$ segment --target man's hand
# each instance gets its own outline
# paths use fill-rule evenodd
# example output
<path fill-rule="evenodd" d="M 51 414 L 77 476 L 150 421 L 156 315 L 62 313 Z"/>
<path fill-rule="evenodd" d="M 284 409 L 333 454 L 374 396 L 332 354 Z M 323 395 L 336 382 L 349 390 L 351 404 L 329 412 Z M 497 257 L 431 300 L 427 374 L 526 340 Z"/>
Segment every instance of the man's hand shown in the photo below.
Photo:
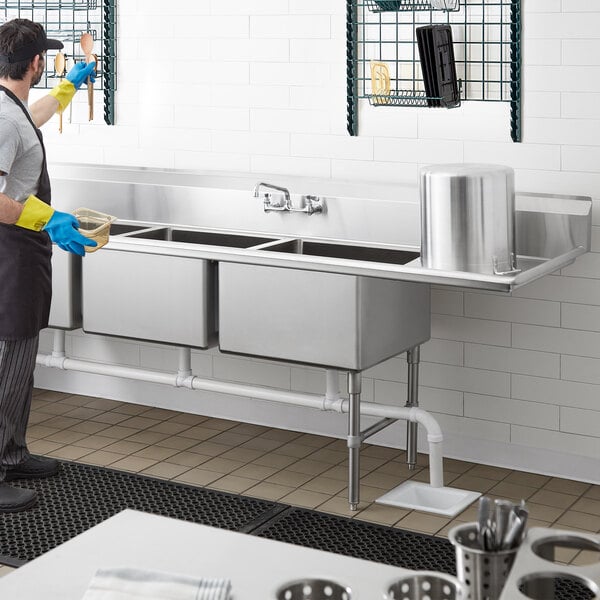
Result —
<path fill-rule="evenodd" d="M 49 92 L 48 96 L 55 98 L 58 102 L 58 112 L 62 113 L 71 101 L 76 92 L 85 81 L 89 78 L 92 83 L 95 81 L 94 72 L 96 64 L 95 62 L 86 63 L 82 62 L 77 62 L 62 80 Z M 42 104 L 44 99 L 39 99 L 32 107 L 32 113 L 34 117 L 34 121 L 38 127 L 45 122 L 57 111 L 57 107 L 55 102 L 44 112 L 42 112 Z"/>
<path fill-rule="evenodd" d="M 62 249 L 76 254 L 83 257 L 85 253 L 85 246 L 93 247 L 97 246 L 97 242 L 85 237 L 78 230 L 80 222 L 71 214 L 57 211 L 32 194 L 24 204 L 20 216 L 14 225 L 36 231 L 45 230 L 51 239 L 55 243 Z"/>
<path fill-rule="evenodd" d="M 71 252 L 80 256 L 84 256 L 85 252 L 84 246 L 94 247 L 97 246 L 97 242 L 84 236 L 78 231 L 79 225 L 78 221 L 73 215 L 63 212 L 55 211 L 50 219 L 43 229 L 48 233 L 52 241 L 58 245 L 63 250 Z"/>
<path fill-rule="evenodd" d="M 77 91 L 83 83 L 89 78 L 92 84 L 95 80 L 95 71 L 96 63 L 92 61 L 91 63 L 77 62 L 67 74 L 64 78 L 73 84 Z"/>

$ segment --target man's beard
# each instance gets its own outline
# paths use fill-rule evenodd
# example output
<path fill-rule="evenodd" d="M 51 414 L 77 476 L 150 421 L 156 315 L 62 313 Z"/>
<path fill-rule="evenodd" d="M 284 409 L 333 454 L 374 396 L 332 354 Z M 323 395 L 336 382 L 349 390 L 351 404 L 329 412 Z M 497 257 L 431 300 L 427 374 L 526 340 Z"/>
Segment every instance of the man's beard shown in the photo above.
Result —
<path fill-rule="evenodd" d="M 44 65 L 45 64 L 41 63 L 38 68 L 38 71 L 32 81 L 30 87 L 32 88 L 40 82 L 44 71 Z"/>

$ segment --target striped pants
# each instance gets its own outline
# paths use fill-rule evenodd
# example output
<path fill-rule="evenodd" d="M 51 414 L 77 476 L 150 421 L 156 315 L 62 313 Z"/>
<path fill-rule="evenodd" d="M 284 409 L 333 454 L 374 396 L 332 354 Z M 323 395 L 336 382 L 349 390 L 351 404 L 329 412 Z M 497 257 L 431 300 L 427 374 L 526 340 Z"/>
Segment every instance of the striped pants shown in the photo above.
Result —
<path fill-rule="evenodd" d="M 30 412 L 33 384 L 33 376 L 39 340 L 39 336 L 32 338 L 13 341 L 0 341 L 0 481 L 4 480 L 7 466 L 13 466 L 30 457 L 26 444 L 26 430 Z"/>

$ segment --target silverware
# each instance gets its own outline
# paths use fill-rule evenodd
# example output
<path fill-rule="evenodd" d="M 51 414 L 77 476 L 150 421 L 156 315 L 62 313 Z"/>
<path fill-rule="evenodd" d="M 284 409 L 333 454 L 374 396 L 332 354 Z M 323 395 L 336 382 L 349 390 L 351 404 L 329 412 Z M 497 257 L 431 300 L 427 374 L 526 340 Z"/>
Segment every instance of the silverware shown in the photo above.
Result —
<path fill-rule="evenodd" d="M 477 526 L 477 533 L 478 545 L 483 549 L 485 549 L 486 543 L 486 537 L 491 505 L 490 497 L 482 496 L 479 501 Z"/>
<path fill-rule="evenodd" d="M 514 512 L 514 517 L 511 525 L 504 537 L 502 543 L 501 550 L 506 550 L 511 549 L 519 545 L 521 541 L 524 528 L 524 521 Z"/>
<path fill-rule="evenodd" d="M 493 503 L 490 498 L 483 496 L 479 501 L 477 520 L 477 546 L 486 552 L 496 552 L 518 547 L 525 537 L 528 512 L 523 499 L 519 505 L 507 500 L 497 499 Z"/>
<path fill-rule="evenodd" d="M 511 519 L 511 515 L 516 507 L 512 501 L 495 499 L 495 521 L 496 525 L 495 536 L 495 547 L 497 550 L 502 548 L 504 544 L 504 539 L 508 531 Z"/>
<path fill-rule="evenodd" d="M 483 549 L 487 552 L 491 552 L 495 551 L 495 522 L 490 518 L 487 522 L 484 532 L 484 538 Z"/>

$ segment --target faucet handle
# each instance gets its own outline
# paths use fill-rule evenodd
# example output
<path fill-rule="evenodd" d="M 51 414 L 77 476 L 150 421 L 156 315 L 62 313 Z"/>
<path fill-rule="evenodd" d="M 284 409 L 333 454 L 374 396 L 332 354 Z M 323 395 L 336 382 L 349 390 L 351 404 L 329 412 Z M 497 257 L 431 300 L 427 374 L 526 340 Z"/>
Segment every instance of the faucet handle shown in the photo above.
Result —
<path fill-rule="evenodd" d="M 271 201 L 271 194 L 269 193 L 264 193 L 263 198 L 263 208 L 265 212 L 268 212 L 269 208 L 272 206 Z"/>
<path fill-rule="evenodd" d="M 272 194 L 266 191 L 263 196 L 263 208 L 266 213 L 272 210 L 277 210 L 279 211 L 288 210 L 285 197 L 278 194 L 275 199 Z"/>
<path fill-rule="evenodd" d="M 307 195 L 304 197 L 305 203 L 305 211 L 310 215 L 317 213 L 322 213 L 324 208 L 324 200 L 323 200 L 317 196 L 311 195 Z"/>

